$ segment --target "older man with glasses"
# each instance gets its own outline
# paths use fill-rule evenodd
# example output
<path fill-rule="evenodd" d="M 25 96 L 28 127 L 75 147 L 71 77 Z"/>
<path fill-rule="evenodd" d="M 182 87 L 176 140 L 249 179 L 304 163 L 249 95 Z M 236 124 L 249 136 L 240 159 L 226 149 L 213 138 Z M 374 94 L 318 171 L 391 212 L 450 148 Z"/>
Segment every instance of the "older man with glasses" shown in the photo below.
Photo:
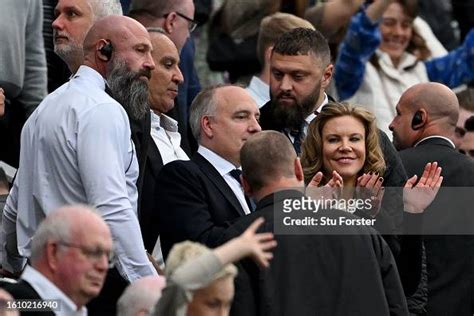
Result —
<path fill-rule="evenodd" d="M 2 286 L 17 300 L 27 300 L 31 303 L 35 299 L 42 303 L 38 306 L 23 306 L 32 311 L 34 307 L 37 312 L 52 312 L 56 315 L 87 315 L 86 304 L 100 293 L 109 267 L 113 262 L 113 243 L 109 227 L 95 210 L 89 207 L 81 205 L 73 205 L 60 208 L 50 213 L 40 225 L 33 238 L 32 252 L 29 264 L 25 269 L 18 283 Z"/>

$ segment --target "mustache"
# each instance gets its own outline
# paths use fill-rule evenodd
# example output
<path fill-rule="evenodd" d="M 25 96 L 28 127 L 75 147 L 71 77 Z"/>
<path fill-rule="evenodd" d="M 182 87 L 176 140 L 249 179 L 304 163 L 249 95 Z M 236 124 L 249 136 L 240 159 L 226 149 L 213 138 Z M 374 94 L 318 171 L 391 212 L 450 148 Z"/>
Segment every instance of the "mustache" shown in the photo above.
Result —
<path fill-rule="evenodd" d="M 283 91 L 279 93 L 276 98 L 278 99 L 283 98 L 289 98 L 296 99 L 296 98 L 291 92 L 287 92 Z"/>
<path fill-rule="evenodd" d="M 57 29 L 53 29 L 53 38 L 60 36 L 63 37 L 69 37 L 69 34 L 65 32 L 61 32 L 56 30 Z"/>
<path fill-rule="evenodd" d="M 151 79 L 152 73 L 150 69 L 146 68 L 144 69 L 142 69 L 137 72 L 135 77 L 138 78 L 142 76 L 144 76 L 148 78 L 149 79 Z"/>

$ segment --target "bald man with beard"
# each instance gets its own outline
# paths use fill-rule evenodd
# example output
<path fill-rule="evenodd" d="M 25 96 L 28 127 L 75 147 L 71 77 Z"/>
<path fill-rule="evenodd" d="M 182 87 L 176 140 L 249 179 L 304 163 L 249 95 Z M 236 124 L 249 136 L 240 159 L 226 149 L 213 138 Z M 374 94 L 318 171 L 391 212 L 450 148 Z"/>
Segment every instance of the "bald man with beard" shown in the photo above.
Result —
<path fill-rule="evenodd" d="M 474 311 L 473 269 L 474 249 L 472 211 L 472 195 L 466 187 L 474 187 L 474 162 L 464 155 L 456 151 L 452 141 L 459 113 L 459 105 L 455 93 L 440 83 L 422 83 L 409 88 L 401 97 L 396 107 L 397 115 L 388 127 L 392 130 L 395 147 L 400 151 L 401 159 L 408 174 L 416 174 L 420 177 L 420 172 L 425 164 L 430 161 L 436 161 L 443 168 L 444 186 L 430 207 L 425 210 L 423 219 L 425 232 L 424 241 L 426 256 L 428 282 L 427 287 L 428 292 L 427 315 L 472 315 Z"/>
<path fill-rule="evenodd" d="M 65 204 L 77 203 L 93 205 L 111 229 L 117 256 L 116 267 L 108 274 L 116 277 L 120 286 L 115 286 L 117 299 L 127 283 L 156 272 L 147 258 L 141 237 L 137 214 L 137 189 L 135 184 L 138 174 L 138 166 L 127 114 L 119 103 L 130 108 L 128 112 L 138 116 L 147 111 L 148 83 L 155 65 L 151 56 L 152 46 L 147 30 L 139 23 L 129 17 L 109 16 L 96 22 L 91 28 L 84 41 L 84 61 L 72 79 L 48 96 L 33 113 L 23 129 L 19 171 L 4 210 L 2 235 L 5 241 L 3 268 L 16 274 L 21 271 L 31 253 L 31 241 L 39 223 L 53 210 Z M 115 305 L 114 296 L 110 295 L 110 305 L 103 302 L 99 306 Z M 107 90 L 111 91 L 115 100 L 108 95 Z"/>

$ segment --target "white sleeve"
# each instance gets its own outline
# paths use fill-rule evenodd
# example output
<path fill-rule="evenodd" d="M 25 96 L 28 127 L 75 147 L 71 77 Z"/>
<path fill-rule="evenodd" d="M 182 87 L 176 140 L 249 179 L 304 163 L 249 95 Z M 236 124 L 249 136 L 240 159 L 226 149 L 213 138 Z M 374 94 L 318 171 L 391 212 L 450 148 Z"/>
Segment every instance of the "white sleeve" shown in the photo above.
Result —
<path fill-rule="evenodd" d="M 138 166 L 131 141 L 128 119 L 120 105 L 116 103 L 98 104 L 79 121 L 77 141 L 77 152 L 79 172 L 88 203 L 96 207 L 111 229 L 114 245 L 114 249 L 117 255 L 117 267 L 122 276 L 132 282 L 144 276 L 158 274 L 147 257 L 143 242 L 136 212 L 133 208 L 136 203 L 130 199 L 137 199 L 136 195 L 130 197 L 127 190 L 126 173 L 133 162 Z"/>

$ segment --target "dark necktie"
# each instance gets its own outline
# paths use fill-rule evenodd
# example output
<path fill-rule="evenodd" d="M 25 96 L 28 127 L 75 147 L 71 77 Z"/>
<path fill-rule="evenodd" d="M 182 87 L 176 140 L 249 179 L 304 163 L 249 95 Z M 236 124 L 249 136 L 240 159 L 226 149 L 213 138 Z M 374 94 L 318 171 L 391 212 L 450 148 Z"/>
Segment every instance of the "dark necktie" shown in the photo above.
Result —
<path fill-rule="evenodd" d="M 240 185 L 242 187 L 241 181 L 240 177 L 242 173 L 242 171 L 238 169 L 233 169 L 233 170 L 228 173 L 233 177 L 233 178 L 237 180 L 237 181 Z M 247 197 L 244 191 L 244 195 L 245 199 L 250 211 L 253 212 L 255 208 L 255 206 L 252 200 Z"/>
<path fill-rule="evenodd" d="M 298 155 L 299 156 L 301 152 L 301 146 L 304 135 L 303 130 L 303 126 L 300 126 L 302 127 L 298 130 L 290 130 L 289 133 L 294 139 L 293 144 L 295 150 Z"/>

